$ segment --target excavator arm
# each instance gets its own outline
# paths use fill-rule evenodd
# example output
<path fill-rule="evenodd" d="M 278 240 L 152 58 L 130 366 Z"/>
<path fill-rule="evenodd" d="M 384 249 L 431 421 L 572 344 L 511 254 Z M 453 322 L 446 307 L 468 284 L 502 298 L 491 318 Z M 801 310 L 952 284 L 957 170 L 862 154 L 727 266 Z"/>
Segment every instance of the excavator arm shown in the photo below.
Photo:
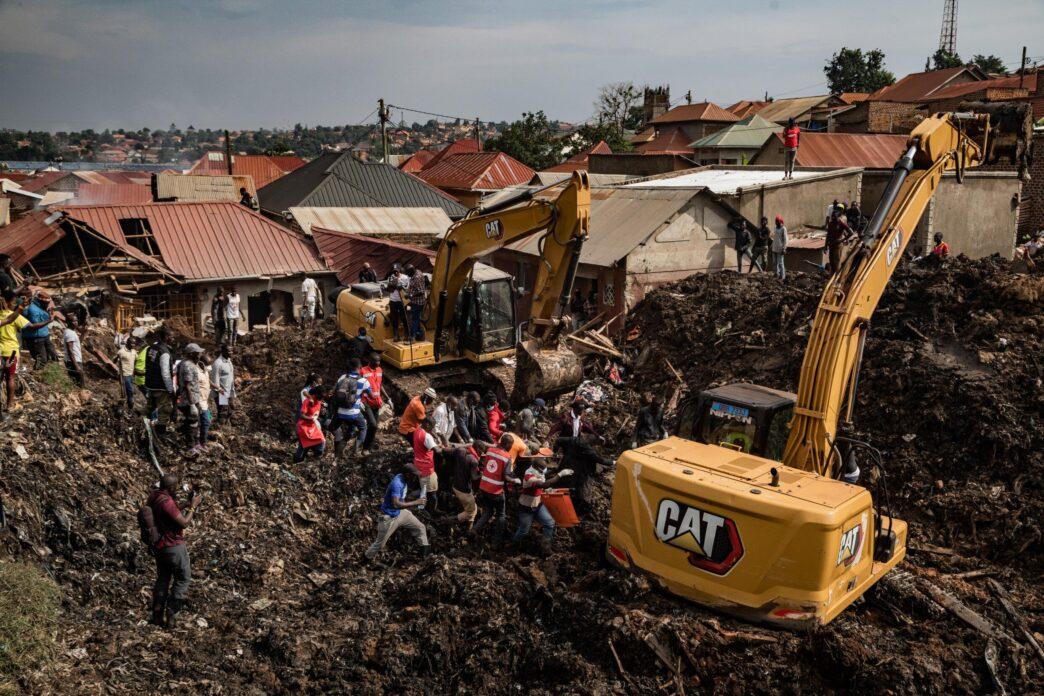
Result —
<path fill-rule="evenodd" d="M 836 442 L 839 418 L 850 423 L 858 382 L 858 371 L 870 319 L 945 171 L 955 170 L 960 180 L 965 167 L 980 163 L 990 131 L 988 115 L 942 113 L 924 120 L 912 131 L 906 151 L 896 164 L 881 200 L 863 235 L 827 284 L 814 317 L 800 375 L 794 414 L 782 461 L 789 466 L 828 476 L 836 475 L 840 457 Z"/>

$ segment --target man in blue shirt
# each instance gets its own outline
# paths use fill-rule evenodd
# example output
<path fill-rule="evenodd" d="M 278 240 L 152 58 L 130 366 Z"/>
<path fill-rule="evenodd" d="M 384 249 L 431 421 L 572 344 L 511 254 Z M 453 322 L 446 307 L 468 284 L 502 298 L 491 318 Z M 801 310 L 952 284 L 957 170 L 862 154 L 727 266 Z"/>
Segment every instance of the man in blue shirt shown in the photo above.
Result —
<path fill-rule="evenodd" d="M 335 459 L 340 459 L 349 438 L 356 436 L 355 455 L 361 453 L 362 446 L 366 438 L 368 425 L 364 415 L 361 398 L 363 394 L 372 396 L 372 391 L 368 380 L 360 375 L 361 361 L 357 358 L 351 358 L 348 372 L 340 377 L 334 387 L 335 415 L 329 429 L 335 433 Z"/>
<path fill-rule="evenodd" d="M 421 497 L 409 502 L 406 501 L 408 482 L 414 485 L 418 483 L 416 475 L 405 465 L 402 471 L 393 478 L 387 487 L 383 501 L 380 507 L 381 515 L 378 521 L 376 541 L 363 553 L 369 562 L 375 562 L 378 556 L 395 532 L 401 527 L 409 532 L 420 547 L 422 558 L 426 558 L 431 552 L 425 525 L 411 512 L 410 508 L 423 506 L 426 502 L 426 497 Z"/>
<path fill-rule="evenodd" d="M 52 319 L 52 315 L 46 308 L 45 299 L 38 296 L 31 301 L 23 312 L 23 316 L 33 325 L 39 327 L 28 326 L 22 330 L 22 337 L 24 345 L 28 348 L 34 360 L 34 367 L 38 368 L 45 363 L 59 360 L 50 338 L 49 323 Z"/>

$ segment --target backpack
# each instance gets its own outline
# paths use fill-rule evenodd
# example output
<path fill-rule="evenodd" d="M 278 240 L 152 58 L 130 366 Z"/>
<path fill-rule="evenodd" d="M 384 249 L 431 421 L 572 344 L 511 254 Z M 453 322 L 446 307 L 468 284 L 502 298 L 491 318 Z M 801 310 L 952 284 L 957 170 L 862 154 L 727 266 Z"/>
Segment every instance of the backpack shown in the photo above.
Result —
<path fill-rule="evenodd" d="M 155 523 L 155 515 L 152 507 L 146 502 L 139 510 L 137 515 L 141 542 L 151 550 L 155 549 L 162 536 L 159 531 Z"/>
<path fill-rule="evenodd" d="M 348 407 L 352 405 L 356 398 L 356 394 L 357 380 L 346 374 L 341 376 L 335 384 L 334 395 L 337 405 Z"/>

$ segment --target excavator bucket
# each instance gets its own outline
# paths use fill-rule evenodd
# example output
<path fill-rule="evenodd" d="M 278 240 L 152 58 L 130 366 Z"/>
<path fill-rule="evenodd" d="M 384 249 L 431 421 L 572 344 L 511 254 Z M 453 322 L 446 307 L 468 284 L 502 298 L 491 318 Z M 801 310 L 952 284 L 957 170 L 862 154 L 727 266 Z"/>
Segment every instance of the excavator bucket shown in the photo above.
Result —
<path fill-rule="evenodd" d="M 1028 181 L 1033 131 L 1032 106 L 1027 102 L 1006 102 L 964 102 L 960 104 L 960 110 L 979 114 L 989 114 L 989 130 L 984 157 L 984 164 L 994 164 L 1003 161 L 1018 167 L 1020 178 Z M 973 140 L 982 141 L 973 133 L 969 133 Z"/>
<path fill-rule="evenodd" d="M 519 343 L 517 347 L 515 382 L 512 400 L 515 404 L 527 403 L 537 396 L 544 395 L 554 395 L 575 389 L 580 383 L 583 377 L 583 370 L 579 356 L 571 350 L 560 346 L 556 348 L 543 346 L 541 340 L 531 339 Z"/>

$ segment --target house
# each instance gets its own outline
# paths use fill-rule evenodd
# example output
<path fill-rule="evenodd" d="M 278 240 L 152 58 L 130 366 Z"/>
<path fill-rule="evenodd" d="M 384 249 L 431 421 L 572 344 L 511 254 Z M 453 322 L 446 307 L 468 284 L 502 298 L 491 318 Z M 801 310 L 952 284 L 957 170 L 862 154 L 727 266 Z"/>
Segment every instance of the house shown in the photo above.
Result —
<path fill-rule="evenodd" d="M 591 154 L 612 154 L 612 150 L 603 140 L 589 148 L 573 155 L 560 164 L 550 167 L 543 171 L 569 174 L 577 170 L 589 170 L 589 158 Z"/>
<path fill-rule="evenodd" d="M 746 117 L 730 126 L 690 143 L 689 147 L 693 153 L 693 159 L 701 165 L 714 164 L 746 164 L 774 134 L 781 131 L 782 127 L 763 118 L 759 115 L 755 114 Z"/>
<path fill-rule="evenodd" d="M 740 120 L 738 116 L 713 103 L 705 101 L 701 103 L 679 105 L 649 121 L 647 125 L 651 126 L 655 132 L 654 137 L 646 141 L 651 142 L 656 138 L 660 138 L 668 132 L 680 129 L 683 134 L 684 144 L 697 140 Z M 655 151 L 663 151 L 662 147 L 656 147 Z"/>
<path fill-rule="evenodd" d="M 900 134 L 907 133 L 930 112 L 921 105 L 930 100 L 932 95 L 946 88 L 961 84 L 985 80 L 989 77 L 977 67 L 973 65 L 909 74 L 893 84 L 878 90 L 843 111 L 836 112 L 832 120 L 834 131 L 849 133 L 887 133 Z"/>
<path fill-rule="evenodd" d="M 804 130 L 827 131 L 831 114 L 839 109 L 850 107 L 837 95 L 820 95 L 816 96 L 776 99 L 764 107 L 758 110 L 757 115 L 768 121 L 784 125 L 791 119 Z"/>
<path fill-rule="evenodd" d="M 364 263 L 369 263 L 379 278 L 385 278 L 391 270 L 393 264 L 397 263 L 404 267 L 409 264 L 429 274 L 432 270 L 436 252 L 432 250 L 372 237 L 353 234 L 314 226 L 312 230 L 312 237 L 327 267 L 334 270 L 340 284 L 345 287 L 357 282 Z"/>
<path fill-rule="evenodd" d="M 871 169 L 891 169 L 907 147 L 908 135 L 829 133 L 805 132 L 801 136 L 795 166 L 813 168 L 833 168 L 856 167 Z M 751 160 L 751 165 L 784 165 L 784 151 L 782 133 L 771 133 L 770 138 Z"/>
<path fill-rule="evenodd" d="M 958 110 L 962 102 L 990 102 L 1016 100 L 1024 101 L 1037 91 L 1037 72 L 979 81 L 964 82 L 948 85 L 931 93 L 922 104 L 930 113 Z"/>
<path fill-rule="evenodd" d="M 442 209 L 450 219 L 460 219 L 468 210 L 452 197 L 418 178 L 389 165 L 377 162 L 363 162 L 348 152 L 326 152 L 302 167 L 257 191 L 262 213 L 281 222 L 285 219 L 284 214 L 292 208 L 363 208 L 386 207 L 390 208 L 433 207 Z"/>
<path fill-rule="evenodd" d="M 417 174 L 418 178 L 454 197 L 468 208 L 476 207 L 482 197 L 507 187 L 527 184 L 536 173 L 533 169 L 503 152 L 465 152 L 436 157 Z"/>
<path fill-rule="evenodd" d="M 216 288 L 235 286 L 243 298 L 244 328 L 280 321 L 291 322 L 303 300 L 299 288 L 305 275 L 314 277 L 329 290 L 335 285 L 331 274 L 308 239 L 273 222 L 235 202 L 210 202 L 202 203 L 155 203 L 121 206 L 108 205 L 94 206 L 60 205 L 45 211 L 34 211 L 6 228 L 0 239 L 0 252 L 11 254 L 15 267 L 39 284 L 58 291 L 67 288 L 104 290 L 109 298 L 107 308 L 116 327 L 123 332 L 133 327 L 135 318 L 148 314 L 157 318 L 181 322 L 192 334 L 201 335 Z"/>
<path fill-rule="evenodd" d="M 429 150 L 420 150 L 403 160 L 398 166 L 399 169 L 408 173 L 415 174 L 421 170 L 430 160 L 436 156 L 436 153 Z"/>
<path fill-rule="evenodd" d="M 590 236 L 581 249 L 574 288 L 586 297 L 592 294 L 597 298 L 596 311 L 610 321 L 610 331 L 622 329 L 627 314 L 651 289 L 698 272 L 719 270 L 734 262 L 733 233 L 726 227 L 736 212 L 706 188 L 697 186 L 682 188 L 653 188 L 627 187 L 593 188 L 591 192 Z M 518 317 L 528 316 L 539 260 L 539 238 L 535 236 L 512 244 L 493 253 L 493 265 L 515 277 L 515 282 L 525 293 L 519 298 Z M 553 188 L 547 195 L 555 195 Z"/>
<path fill-rule="evenodd" d="M 292 228 L 309 236 L 316 227 L 360 236 L 375 237 L 388 241 L 430 247 L 453 224 L 443 208 L 436 207 L 291 207 L 286 221 L 290 223 Z"/>
<path fill-rule="evenodd" d="M 162 202 L 204 202 L 209 201 L 214 202 L 225 201 L 238 203 L 241 199 L 240 189 L 244 188 L 255 198 L 257 193 L 252 177 L 248 175 L 209 175 L 166 173 L 153 174 L 150 182 L 154 200 Z"/>
<path fill-rule="evenodd" d="M 206 153 L 189 169 L 188 173 L 206 175 L 232 175 L 251 176 L 256 187 L 260 188 L 291 172 L 295 171 L 306 164 L 305 160 L 295 156 L 244 155 L 236 154 L 232 155 L 231 172 L 229 169 L 225 153 L 220 151 Z"/>
<path fill-rule="evenodd" d="M 768 100 L 763 101 L 745 100 L 741 100 L 727 107 L 726 110 L 742 119 L 758 113 L 762 109 L 772 102 Z"/>
<path fill-rule="evenodd" d="M 679 126 L 661 128 L 653 138 L 636 146 L 637 152 L 642 155 L 678 155 L 690 158 L 694 155 L 692 149 L 689 145 L 690 138 L 684 128 Z"/>

